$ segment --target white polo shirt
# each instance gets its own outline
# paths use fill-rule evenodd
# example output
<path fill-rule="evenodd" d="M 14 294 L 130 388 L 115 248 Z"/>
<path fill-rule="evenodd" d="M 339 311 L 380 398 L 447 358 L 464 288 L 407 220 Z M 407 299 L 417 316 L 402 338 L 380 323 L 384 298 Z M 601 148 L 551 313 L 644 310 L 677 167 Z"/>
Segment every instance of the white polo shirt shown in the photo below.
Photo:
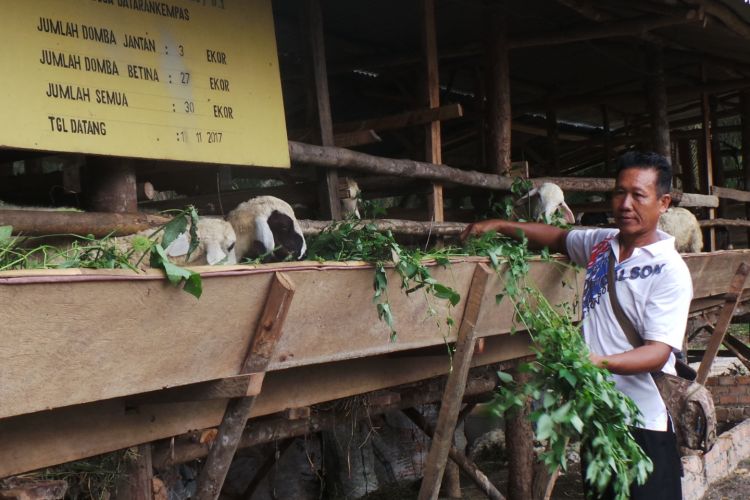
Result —
<path fill-rule="evenodd" d="M 681 351 L 692 294 L 692 281 L 688 268 L 674 246 L 674 237 L 658 230 L 659 242 L 635 249 L 631 257 L 619 263 L 619 246 L 616 229 L 570 230 L 566 240 L 567 251 L 572 261 L 587 268 L 582 301 L 583 320 L 582 325 L 585 340 L 591 351 L 600 355 L 618 354 L 633 349 L 618 322 L 611 305 L 608 284 L 609 250 L 614 251 L 617 263 L 615 269 L 617 296 L 624 313 L 644 339 L 662 342 L 673 348 L 662 372 L 674 374 L 675 352 Z M 618 390 L 632 398 L 642 413 L 642 427 L 650 430 L 667 431 L 667 411 L 650 373 L 634 375 L 612 375 Z"/>

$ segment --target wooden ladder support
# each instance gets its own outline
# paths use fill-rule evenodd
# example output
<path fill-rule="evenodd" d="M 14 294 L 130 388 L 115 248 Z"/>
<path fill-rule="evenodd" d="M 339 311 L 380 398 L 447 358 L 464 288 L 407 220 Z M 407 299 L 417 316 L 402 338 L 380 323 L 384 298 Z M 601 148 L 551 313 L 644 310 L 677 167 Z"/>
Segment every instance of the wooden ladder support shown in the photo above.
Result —
<path fill-rule="evenodd" d="M 475 346 L 475 325 L 480 312 L 482 301 L 488 280 L 493 271 L 483 263 L 476 266 L 469 291 L 461 325 L 459 329 L 452 369 L 449 375 L 444 392 L 434 435 L 425 465 L 424 476 L 420 489 L 418 499 L 437 499 L 446 463 L 449 454 L 466 384 L 468 372 Z"/>
<path fill-rule="evenodd" d="M 735 310 L 740 300 L 746 279 L 750 271 L 750 267 L 743 262 L 738 268 L 730 284 L 729 289 L 725 297 L 725 302 L 720 312 L 710 340 L 700 364 L 696 381 L 701 384 L 705 383 L 714 359 L 724 338 L 726 332 L 730 324 Z"/>
<path fill-rule="evenodd" d="M 741 363 L 743 363 L 750 371 L 750 348 L 744 343 L 730 334 L 726 332 L 723 342 L 724 346 L 736 356 Z"/>
<path fill-rule="evenodd" d="M 479 469 L 475 463 L 468 458 L 454 446 L 450 444 L 448 455 L 475 483 L 485 495 L 492 500 L 505 500 L 505 498 L 491 482 L 487 476 Z M 430 438 L 434 440 L 434 430 L 421 414 L 413 408 L 401 410 L 412 422 Z"/>
<path fill-rule="evenodd" d="M 230 399 L 213 445 L 209 451 L 207 458 L 198 478 L 197 500 L 214 500 L 218 498 L 231 462 L 240 441 L 250 411 L 255 401 L 256 396 Z M 283 324 L 288 312 L 295 290 L 294 283 L 283 273 L 276 272 L 273 277 L 262 315 L 252 338 L 250 347 L 240 370 L 240 374 L 265 372 L 281 335 Z"/>

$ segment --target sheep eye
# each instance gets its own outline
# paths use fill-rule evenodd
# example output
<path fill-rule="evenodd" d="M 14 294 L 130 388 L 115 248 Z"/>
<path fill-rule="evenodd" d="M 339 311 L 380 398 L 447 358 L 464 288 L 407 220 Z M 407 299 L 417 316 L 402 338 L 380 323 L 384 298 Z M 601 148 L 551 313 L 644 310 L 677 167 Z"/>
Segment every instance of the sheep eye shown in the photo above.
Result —
<path fill-rule="evenodd" d="M 235 246 L 235 242 L 233 242 L 229 245 L 228 245 L 227 249 L 228 251 L 232 251 L 233 250 Z"/>

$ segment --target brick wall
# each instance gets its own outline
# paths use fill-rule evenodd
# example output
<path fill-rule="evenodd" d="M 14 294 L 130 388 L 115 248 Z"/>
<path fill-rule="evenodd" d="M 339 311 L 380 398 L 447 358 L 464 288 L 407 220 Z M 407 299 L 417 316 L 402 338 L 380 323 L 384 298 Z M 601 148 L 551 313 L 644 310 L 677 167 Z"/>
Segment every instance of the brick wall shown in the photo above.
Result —
<path fill-rule="evenodd" d="M 717 422 L 736 422 L 741 421 L 750 417 L 750 376 L 735 376 L 727 375 L 725 376 L 711 377 L 707 380 L 706 385 L 713 395 L 714 402 L 716 409 Z"/>

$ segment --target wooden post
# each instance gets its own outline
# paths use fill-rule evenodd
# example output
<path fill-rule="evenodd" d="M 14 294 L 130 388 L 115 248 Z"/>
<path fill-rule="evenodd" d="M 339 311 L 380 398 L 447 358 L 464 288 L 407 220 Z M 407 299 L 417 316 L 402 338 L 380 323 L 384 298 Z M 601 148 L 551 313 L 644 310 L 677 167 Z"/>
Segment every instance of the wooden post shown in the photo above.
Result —
<path fill-rule="evenodd" d="M 664 156 L 672 164 L 670 141 L 670 132 L 667 108 L 667 98 L 663 62 L 662 48 L 654 44 L 649 44 L 646 51 L 647 69 L 646 87 L 651 121 L 651 141 L 655 152 Z"/>
<path fill-rule="evenodd" d="M 422 42 L 425 61 L 425 89 L 427 97 L 427 104 L 429 108 L 438 108 L 440 104 L 440 96 L 437 40 L 435 20 L 435 0 L 422 0 L 421 4 L 422 12 Z M 441 131 L 441 125 L 439 121 L 433 121 L 425 126 L 425 162 L 437 164 L 442 164 Z M 429 198 L 429 206 L 431 214 L 431 220 L 438 222 L 444 222 L 443 191 L 442 183 L 432 183 L 432 192 Z"/>
<path fill-rule="evenodd" d="M 498 9 L 492 9 L 488 17 L 490 21 L 488 28 L 487 57 L 485 65 L 485 70 L 487 77 L 487 115 L 488 141 L 487 159 L 489 171 L 501 175 L 507 175 L 510 169 L 511 159 L 511 124 L 512 120 L 511 109 L 509 67 L 509 49 L 507 37 L 507 26 L 506 19 Z"/>
<path fill-rule="evenodd" d="M 706 184 L 701 186 L 705 193 L 710 194 L 710 186 L 714 185 L 713 176 L 713 161 L 711 137 L 711 124 L 710 115 L 709 96 L 705 91 L 701 95 L 702 125 L 702 129 L 703 135 L 701 143 L 703 155 L 703 175 Z M 716 236 L 715 229 L 709 229 L 708 246 L 709 251 L 716 251 Z M 708 209 L 709 219 L 717 218 L 715 209 Z M 702 76 L 705 83 L 705 67 L 702 67 Z"/>
<path fill-rule="evenodd" d="M 255 396 L 234 398 L 229 401 L 216 438 L 199 475 L 196 499 L 201 500 L 214 500 L 218 498 L 232 459 L 237 448 L 250 411 L 255 401 Z M 273 354 L 294 294 L 295 288 L 290 279 L 283 273 L 274 273 L 262 315 L 257 326 L 246 357 L 240 370 L 240 374 L 255 372 L 264 373 Z"/>
<path fill-rule="evenodd" d="M 305 6 L 309 25 L 309 36 L 312 55 L 312 67 L 320 134 L 320 143 L 324 146 L 334 146 L 334 140 L 327 72 L 323 24 L 320 0 L 306 0 Z M 338 195 L 338 172 L 333 169 L 326 169 L 321 181 L 320 196 L 320 205 L 323 218 L 329 217 L 333 220 L 341 220 L 341 210 Z"/>
<path fill-rule="evenodd" d="M 123 213 L 132 213 L 137 212 L 137 196 L 135 166 L 131 159 L 89 159 L 86 166 L 85 185 L 84 191 L 86 202 L 86 208 L 91 211 Z"/>
<path fill-rule="evenodd" d="M 611 132 L 608 108 L 605 104 L 601 105 L 602 124 L 604 136 L 604 152 L 605 156 L 604 160 L 606 173 L 610 173 L 612 165 L 612 136 Z"/>
<path fill-rule="evenodd" d="M 699 367 L 696 382 L 704 384 L 709 374 L 712 363 L 724 338 L 724 336 L 731 322 L 735 310 L 740 300 L 746 279 L 750 271 L 750 266 L 742 262 L 738 268 L 731 282 L 725 298 L 726 302 L 722 307 L 711 337 L 707 346 Z"/>
<path fill-rule="evenodd" d="M 741 131 L 742 162 L 742 166 L 744 174 L 744 191 L 750 191 L 750 91 L 745 91 L 740 94 L 740 99 L 741 113 L 740 111 L 742 132 Z M 750 204 L 745 204 L 746 218 L 750 221 Z M 750 248 L 750 229 L 748 229 L 747 236 L 748 245 Z"/>
<path fill-rule="evenodd" d="M 452 370 L 448 377 L 434 434 L 424 469 L 424 476 L 420 489 L 418 499 L 424 500 L 437 498 L 446 463 L 453 439 L 456 424 L 465 389 L 468 372 L 475 345 L 475 325 L 478 318 L 488 279 L 493 273 L 485 264 L 478 264 L 475 270 L 467 298 L 467 302 L 458 335 Z"/>
<path fill-rule="evenodd" d="M 505 416 L 505 426 L 506 444 L 508 455 L 508 499 L 513 500 L 524 500 L 532 498 L 533 494 L 534 457 L 533 444 L 533 431 L 528 416 L 530 412 L 530 402 L 526 400 L 523 407 Z M 521 386 L 527 383 L 530 375 L 516 370 L 514 377 Z"/>
<path fill-rule="evenodd" d="M 726 186 L 723 161 L 721 151 L 720 137 L 718 127 L 718 99 L 715 94 L 709 97 L 709 104 L 711 127 L 711 144 L 712 166 L 712 186 Z M 729 231 L 725 228 L 721 228 L 717 235 L 716 230 L 712 230 L 714 234 L 715 245 L 712 250 L 726 249 L 729 242 Z M 714 212 L 715 217 L 721 219 L 726 218 L 726 201 L 719 200 L 719 206 Z M 711 187 L 708 192 L 711 193 Z"/>
<path fill-rule="evenodd" d="M 128 472 L 123 476 L 121 484 L 118 485 L 116 498 L 119 500 L 153 500 L 153 476 L 152 453 L 151 443 L 147 443 L 137 447 L 137 455 L 128 466 Z"/>
<path fill-rule="evenodd" d="M 553 109 L 548 109 L 546 113 L 547 129 L 547 138 L 549 142 L 551 155 L 551 160 L 550 164 L 553 168 L 554 175 L 560 175 L 559 139 L 559 130 L 556 111 Z"/>

